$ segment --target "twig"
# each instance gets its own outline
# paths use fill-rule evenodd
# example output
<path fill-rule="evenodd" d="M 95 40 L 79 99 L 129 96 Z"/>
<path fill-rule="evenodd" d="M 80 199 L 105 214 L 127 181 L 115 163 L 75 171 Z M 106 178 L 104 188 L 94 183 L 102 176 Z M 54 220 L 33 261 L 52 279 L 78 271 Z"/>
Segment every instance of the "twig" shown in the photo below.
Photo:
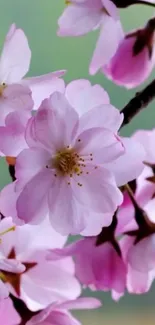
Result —
<path fill-rule="evenodd" d="M 121 127 L 128 124 L 140 111 L 147 107 L 150 102 L 155 99 L 155 78 L 145 89 L 140 92 L 137 93 L 134 98 L 130 100 L 130 101 L 121 111 L 124 115 L 124 120 Z"/>

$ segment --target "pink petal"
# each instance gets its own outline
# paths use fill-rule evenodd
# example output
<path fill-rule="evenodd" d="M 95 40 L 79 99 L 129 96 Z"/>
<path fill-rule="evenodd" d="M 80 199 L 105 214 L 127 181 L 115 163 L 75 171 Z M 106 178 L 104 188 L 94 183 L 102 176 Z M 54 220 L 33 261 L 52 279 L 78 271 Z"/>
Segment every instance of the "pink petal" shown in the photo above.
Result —
<path fill-rule="evenodd" d="M 138 177 L 142 171 L 144 167 L 143 161 L 145 160 L 145 153 L 144 149 L 141 144 L 135 141 L 134 139 L 130 138 L 121 138 L 121 142 L 122 141 L 125 148 L 125 153 L 112 163 L 108 163 L 105 167 L 112 171 L 114 173 L 117 185 L 119 186 L 123 185 L 132 180 Z M 135 154 L 136 151 L 136 156 Z"/>
<path fill-rule="evenodd" d="M 78 298 L 75 300 L 70 301 L 62 303 L 60 306 L 60 308 L 69 309 L 69 310 L 71 309 L 76 310 L 81 309 L 79 310 L 84 309 L 93 309 L 97 308 L 101 306 L 101 302 L 98 299 L 89 297 L 88 298 L 82 297 L 83 298 Z"/>
<path fill-rule="evenodd" d="M 16 205 L 16 203 L 19 193 L 15 192 L 15 182 L 14 182 L 5 186 L 0 193 L 0 210 L 2 214 L 6 217 L 12 216 L 13 218 L 17 216 Z M 9 200 L 9 205 L 8 203 Z"/>
<path fill-rule="evenodd" d="M 31 111 L 33 107 L 33 101 L 31 95 L 31 90 L 26 86 L 24 86 L 20 84 L 15 84 L 15 83 L 11 85 L 10 85 L 5 88 L 4 87 L 3 96 L 4 100 L 7 100 L 11 110 L 17 110 L 21 112 L 24 110 L 27 111 Z"/>
<path fill-rule="evenodd" d="M 116 22 L 112 17 L 106 16 L 106 18 L 104 24 L 101 29 L 98 41 L 97 42 L 96 48 L 94 52 L 92 60 L 90 64 L 89 70 L 90 74 L 94 75 L 99 69 L 109 62 L 112 57 L 115 53 L 118 47 L 120 41 L 123 37 L 123 33 L 122 28 L 120 22 Z"/>
<path fill-rule="evenodd" d="M 120 17 L 119 16 L 118 10 L 116 6 L 112 1 L 108 0 L 101 0 L 105 9 L 106 9 L 109 15 L 110 16 L 114 19 L 116 20 Z"/>
<path fill-rule="evenodd" d="M 50 189 L 49 196 L 49 206 L 50 220 L 52 225 L 55 230 L 59 232 L 63 235 L 74 234 L 79 234 L 85 227 L 85 220 L 86 216 L 87 216 L 85 211 L 83 211 L 83 208 L 76 199 L 73 194 L 72 190 L 71 185 L 68 185 L 68 183 L 67 179 L 62 181 L 57 180 L 54 187 Z"/>
<path fill-rule="evenodd" d="M 81 233 L 82 236 L 94 236 L 98 235 L 101 231 L 103 227 L 107 227 L 111 224 L 113 215 L 113 213 L 100 213 L 100 214 L 93 211 L 89 209 L 86 209 L 87 217 L 87 224 L 85 228 Z"/>
<path fill-rule="evenodd" d="M 79 135 L 75 143 L 74 147 L 80 155 L 85 161 L 86 164 L 91 162 L 91 158 L 93 164 L 103 164 L 109 162 L 110 162 L 116 159 L 120 156 L 124 154 L 124 148 L 121 141 L 110 131 L 103 128 L 93 128 L 87 130 L 80 134 Z"/>
<path fill-rule="evenodd" d="M 7 271 L 13 273 L 21 273 L 25 271 L 25 266 L 23 264 L 16 260 L 11 259 L 7 259 L 1 258 L 0 261 L 0 269 L 3 271 Z"/>
<path fill-rule="evenodd" d="M 60 93 L 56 92 L 50 97 L 51 105 L 54 111 L 58 114 L 58 118 L 63 120 L 65 125 L 65 128 L 64 141 L 67 143 L 65 144 L 69 144 L 73 137 L 77 127 L 79 120 L 77 112 L 72 108 L 64 95 Z"/>
<path fill-rule="evenodd" d="M 38 223 L 45 218 L 45 217 L 47 213 L 47 197 L 48 191 L 51 186 L 52 180 L 52 172 L 47 169 L 43 170 L 42 170 L 37 174 L 27 183 L 19 196 L 17 200 L 17 214 L 20 219 L 25 221 L 27 223 Z M 27 202 L 26 210 L 25 208 L 25 202 Z"/>
<path fill-rule="evenodd" d="M 154 235 L 148 236 L 150 237 L 145 238 L 135 245 L 132 246 L 128 253 L 128 261 L 132 268 L 140 272 L 147 272 L 155 268 L 155 253 L 154 249 L 155 245 L 155 237 Z"/>
<path fill-rule="evenodd" d="M 30 63 L 31 56 L 31 52 L 28 43 L 27 39 L 24 33 L 21 29 L 17 29 L 15 25 L 11 25 L 11 27 L 6 37 L 5 41 L 0 60 L 0 79 L 1 83 L 4 82 L 8 84 L 13 83 L 19 82 L 26 73 L 28 72 Z"/>
<path fill-rule="evenodd" d="M 36 268 L 32 268 L 27 274 L 25 273 L 22 278 L 22 297 L 30 309 L 34 311 L 45 308 L 49 305 L 49 300 L 52 304 L 57 301 L 62 301 L 70 299 L 76 299 L 80 295 L 81 289 L 79 283 L 73 275 L 68 272 L 61 266 L 61 262 L 57 261 L 58 262 L 44 262 L 43 266 L 41 262 Z M 66 258 L 66 263 L 70 261 L 70 258 Z"/>
<path fill-rule="evenodd" d="M 8 290 L 6 285 L 0 280 L 0 313 L 1 311 L 1 304 L 4 300 L 6 298 L 9 296 L 9 290 Z"/>
<path fill-rule="evenodd" d="M 116 187 L 115 182 L 111 173 L 107 170 L 102 167 L 98 167 L 96 170 L 94 166 L 87 166 L 88 174 L 86 173 L 81 175 L 80 180 L 77 176 L 77 180 L 74 175 L 71 185 L 76 199 L 82 204 L 99 213 L 109 213 L 116 210 L 117 206 L 122 203 L 122 195 L 118 188 Z M 83 186 L 77 186 L 80 181 Z"/>
<path fill-rule="evenodd" d="M 86 113 L 80 118 L 80 122 L 79 127 L 80 131 L 78 132 L 82 132 L 84 130 L 95 127 L 104 127 L 114 132 L 117 132 L 121 125 L 123 120 L 123 114 L 120 114 L 119 110 L 118 110 L 113 106 L 109 104 L 110 105 L 103 105 L 96 107 L 95 107 Z"/>
<path fill-rule="evenodd" d="M 110 100 L 108 95 L 106 91 L 99 85 L 94 85 L 92 86 L 90 82 L 87 80 L 83 79 L 79 79 L 71 82 L 67 85 L 65 94 L 69 102 L 74 108 L 80 116 L 89 111 L 93 108 L 104 104 L 109 104 Z"/>
<path fill-rule="evenodd" d="M 8 299 L 4 299 L 4 300 L 0 302 L 0 317 L 2 324 L 9 325 L 15 325 L 19 324 L 21 320 L 19 315 L 17 313 L 14 307 L 11 299 L 9 297 Z"/>
<path fill-rule="evenodd" d="M 27 148 L 29 149 L 24 149 L 19 155 L 17 158 L 16 163 L 15 169 L 16 171 L 16 176 L 17 180 L 16 189 L 17 190 L 21 189 L 31 178 L 38 174 L 41 170 L 46 168 L 46 166 L 51 158 L 51 157 L 48 152 L 41 148 L 33 148 L 31 149 Z"/>
<path fill-rule="evenodd" d="M 46 325 L 54 324 L 63 325 L 82 325 L 70 314 L 63 310 L 53 310 L 51 306 L 51 314 L 50 311 L 50 307 L 43 311 L 42 311 L 37 315 L 32 318 L 26 325 L 39 325 L 37 324 Z"/>
<path fill-rule="evenodd" d="M 59 26 L 58 33 L 59 36 L 79 36 L 87 33 L 97 27 L 98 25 L 101 21 L 103 13 L 99 9 L 95 10 L 94 8 L 90 8 L 79 6 L 69 5 L 64 11 L 61 17 L 59 18 L 58 23 Z"/>
<path fill-rule="evenodd" d="M 62 93 L 64 92 L 65 86 L 63 79 L 60 79 L 61 75 L 62 77 L 64 73 L 64 71 L 56 71 L 56 72 L 45 74 L 47 75 L 44 75 L 36 77 L 24 79 L 22 82 L 22 84 L 26 85 L 30 88 L 32 92 L 32 96 L 34 103 L 33 109 L 35 110 L 38 109 L 41 103 L 44 99 L 49 97 L 50 95 L 56 91 L 58 91 Z"/>
<path fill-rule="evenodd" d="M 54 153 L 64 147 L 68 146 L 74 136 L 78 123 L 78 115 L 74 109 L 70 106 L 64 95 L 60 93 L 55 92 L 50 98 L 49 100 L 44 100 L 38 112 L 28 126 L 28 130 L 26 130 L 26 139 L 29 145 L 33 145 L 36 140 L 36 147 L 38 142 L 48 150 L 51 152 L 54 151 Z"/>
<path fill-rule="evenodd" d="M 149 291 L 151 286 L 154 279 L 154 274 L 150 272 L 148 273 L 143 272 L 139 272 L 133 269 L 129 266 L 128 268 L 127 285 L 128 292 L 132 294 L 141 294 L 145 293 Z"/>
<path fill-rule="evenodd" d="M 28 146 L 27 145 L 25 139 L 25 130 L 26 124 L 30 116 L 28 112 L 28 114 L 24 112 L 22 114 L 18 112 L 13 112 L 9 114 L 8 114 L 5 122 L 7 126 L 3 127 L 5 126 L 0 127 L 0 149 L 6 156 L 10 156 L 15 157 L 24 149 Z"/>

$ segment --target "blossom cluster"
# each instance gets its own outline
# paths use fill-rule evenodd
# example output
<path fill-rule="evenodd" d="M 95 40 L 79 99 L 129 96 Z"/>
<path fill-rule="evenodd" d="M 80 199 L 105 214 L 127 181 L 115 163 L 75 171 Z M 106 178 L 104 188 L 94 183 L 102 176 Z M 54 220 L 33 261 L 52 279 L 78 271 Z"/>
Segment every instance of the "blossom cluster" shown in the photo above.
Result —
<path fill-rule="evenodd" d="M 83 288 L 88 288 L 92 291 L 110 291 L 113 299 L 117 301 L 127 292 L 134 294 L 142 294 L 149 290 L 155 277 L 155 155 L 154 150 L 155 130 L 139 130 L 130 137 L 122 137 L 119 130 L 123 125 L 124 115 L 111 102 L 107 91 L 98 84 L 92 85 L 89 80 L 83 79 L 74 80 L 67 84 L 62 80 L 66 70 L 51 72 L 45 75 L 29 78 L 25 77 L 29 69 L 31 57 L 31 51 L 24 31 L 12 24 L 7 34 L 0 59 L 0 157 L 5 160 L 12 180 L 0 191 L 0 321 L 6 325 L 77 325 L 81 324 L 69 313 L 73 309 L 93 309 L 101 306 L 101 301 L 92 297 L 81 297 Z M 90 73 L 95 74 L 99 69 L 116 83 L 129 88 L 139 85 L 146 79 L 154 67 L 155 59 L 155 18 L 151 18 L 144 28 L 124 35 L 119 16 L 119 8 L 126 7 L 137 2 L 129 1 L 125 5 L 121 1 L 101 0 L 66 0 L 66 7 L 58 22 L 58 35 L 63 36 L 79 36 L 100 27 L 100 36 L 90 66 Z M 70 235 L 81 235 L 73 238 L 73 243 L 67 243 Z M 152 0 L 147 5 L 154 5 Z"/>

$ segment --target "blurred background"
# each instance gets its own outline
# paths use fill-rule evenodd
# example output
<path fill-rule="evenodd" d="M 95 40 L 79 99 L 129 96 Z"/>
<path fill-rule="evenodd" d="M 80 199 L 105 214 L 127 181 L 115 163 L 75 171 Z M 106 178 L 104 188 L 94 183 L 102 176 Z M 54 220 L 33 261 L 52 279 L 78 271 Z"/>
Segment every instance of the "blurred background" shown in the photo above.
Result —
<path fill-rule="evenodd" d="M 56 34 L 57 26 L 57 19 L 61 14 L 65 5 L 63 0 L 0 0 L 0 46 L 2 47 L 5 36 L 11 23 L 15 23 L 24 30 L 28 38 L 32 54 L 32 61 L 29 76 L 33 76 L 42 74 L 57 70 L 64 69 L 68 71 L 65 77 L 66 82 L 80 78 L 88 78 L 93 84 L 98 83 L 104 87 L 108 92 L 114 106 L 121 109 L 125 105 L 138 89 L 128 91 L 111 83 L 110 81 L 106 80 L 102 74 L 98 74 L 91 78 L 88 73 L 88 67 L 90 59 L 94 49 L 97 38 L 97 32 L 93 32 L 86 36 L 78 38 L 58 38 Z M 128 324 L 141 325 L 146 324 L 151 325 L 155 324 L 155 313 L 154 309 L 155 301 L 155 286 L 149 293 L 142 296 L 125 295 L 118 303 L 113 302 L 109 293 L 99 293 L 94 295 L 103 300 L 103 308 L 97 311 L 77 313 L 80 320 L 86 325 L 106 324 L 111 325 L 123 324 L 128 325 Z M 145 23 L 149 17 L 153 16 L 153 9 L 141 5 L 120 11 L 121 20 L 126 31 L 139 27 Z M 149 107 L 138 115 L 130 124 L 122 130 L 122 134 L 129 135 L 138 128 L 146 128 L 150 129 L 155 127 L 155 103 L 152 103 Z M 10 181 L 7 168 L 2 158 L 0 164 L 0 183 L 2 187 Z M 150 78 L 152 80 L 153 74 Z"/>

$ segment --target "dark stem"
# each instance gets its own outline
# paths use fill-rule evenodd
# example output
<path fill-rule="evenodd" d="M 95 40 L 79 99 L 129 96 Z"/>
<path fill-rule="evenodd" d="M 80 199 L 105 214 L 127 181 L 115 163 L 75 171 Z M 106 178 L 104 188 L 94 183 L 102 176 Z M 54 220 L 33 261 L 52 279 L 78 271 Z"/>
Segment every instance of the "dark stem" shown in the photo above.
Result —
<path fill-rule="evenodd" d="M 137 93 L 134 98 L 130 100 L 130 101 L 121 111 L 124 115 L 124 120 L 121 127 L 128 124 L 138 113 L 146 107 L 147 107 L 150 102 L 155 99 L 155 78 L 145 89 L 140 92 Z"/>
<path fill-rule="evenodd" d="M 132 5 L 137 5 L 137 4 L 150 6 L 151 7 L 155 7 L 155 3 L 151 3 L 145 0 L 146 1 L 138 0 L 140 1 L 136 0 L 111 0 L 116 6 L 118 8 L 126 8 Z"/>
<path fill-rule="evenodd" d="M 9 165 L 9 172 L 13 182 L 16 180 L 15 173 L 15 166 L 11 165 Z"/>
<path fill-rule="evenodd" d="M 141 1 L 133 1 L 131 5 L 136 5 L 134 4 L 138 5 L 136 4 L 146 5 L 152 7 L 154 7 L 155 9 L 155 3 L 153 3 L 145 1 L 139 0 Z"/>

